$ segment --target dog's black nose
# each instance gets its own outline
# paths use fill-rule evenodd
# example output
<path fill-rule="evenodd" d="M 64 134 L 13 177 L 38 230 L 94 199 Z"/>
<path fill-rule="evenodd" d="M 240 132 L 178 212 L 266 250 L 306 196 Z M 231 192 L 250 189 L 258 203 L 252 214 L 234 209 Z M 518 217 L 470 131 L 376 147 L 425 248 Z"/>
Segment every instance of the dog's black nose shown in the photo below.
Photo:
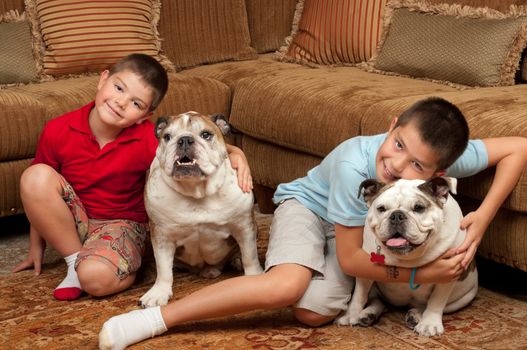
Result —
<path fill-rule="evenodd" d="M 399 210 L 396 210 L 391 214 L 389 219 L 392 224 L 399 224 L 406 220 L 406 216 L 405 213 Z"/>
<path fill-rule="evenodd" d="M 193 137 L 189 136 L 183 136 L 178 140 L 177 144 L 184 149 L 186 149 L 190 147 L 194 142 L 194 141 Z"/>

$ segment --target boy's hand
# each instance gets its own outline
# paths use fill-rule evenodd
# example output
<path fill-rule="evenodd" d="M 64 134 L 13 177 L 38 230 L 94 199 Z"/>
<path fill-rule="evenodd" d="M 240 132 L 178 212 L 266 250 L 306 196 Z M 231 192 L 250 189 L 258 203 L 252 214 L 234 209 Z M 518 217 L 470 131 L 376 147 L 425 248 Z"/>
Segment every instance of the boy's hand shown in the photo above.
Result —
<path fill-rule="evenodd" d="M 247 193 L 251 191 L 253 188 L 252 178 L 247 160 L 243 152 L 237 147 L 231 146 L 229 150 L 229 159 L 231 163 L 232 168 L 237 171 L 238 184 L 242 191 Z"/>
<path fill-rule="evenodd" d="M 461 264 L 464 254 L 455 254 L 454 250 L 449 250 L 439 258 L 418 269 L 417 272 L 416 279 L 417 283 L 421 283 L 425 284 L 430 283 L 436 284 L 449 283 L 459 278 L 463 271 Z"/>
<path fill-rule="evenodd" d="M 460 228 L 467 230 L 466 236 L 464 242 L 456 248 L 455 252 L 458 254 L 464 253 L 464 257 L 461 263 L 462 267 L 466 270 L 470 263 L 473 259 L 480 244 L 489 222 L 488 218 L 478 214 L 478 210 L 474 212 L 471 212 L 464 217 L 460 224 Z"/>
<path fill-rule="evenodd" d="M 34 267 L 36 277 L 41 274 L 41 268 L 44 252 L 46 248 L 46 242 L 39 237 L 36 239 L 30 238 L 30 245 L 28 255 L 26 259 L 14 267 L 10 272 L 15 273 L 29 268 Z"/>

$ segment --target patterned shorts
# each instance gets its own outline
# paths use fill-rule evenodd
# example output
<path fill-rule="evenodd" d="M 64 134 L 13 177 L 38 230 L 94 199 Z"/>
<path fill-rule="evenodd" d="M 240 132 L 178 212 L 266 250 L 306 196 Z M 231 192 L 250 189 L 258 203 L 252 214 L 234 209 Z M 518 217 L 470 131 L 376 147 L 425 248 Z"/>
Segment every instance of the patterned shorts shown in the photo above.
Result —
<path fill-rule="evenodd" d="M 100 261 L 106 264 L 113 270 L 120 279 L 124 279 L 139 269 L 145 248 L 145 243 L 149 230 L 148 223 L 139 223 L 128 220 L 105 220 L 89 219 L 83 205 L 71 186 L 65 179 L 61 177 L 61 183 L 63 190 L 63 198 L 73 215 L 80 239 L 83 245 L 75 264 L 76 269 L 80 262 L 88 258 Z"/>

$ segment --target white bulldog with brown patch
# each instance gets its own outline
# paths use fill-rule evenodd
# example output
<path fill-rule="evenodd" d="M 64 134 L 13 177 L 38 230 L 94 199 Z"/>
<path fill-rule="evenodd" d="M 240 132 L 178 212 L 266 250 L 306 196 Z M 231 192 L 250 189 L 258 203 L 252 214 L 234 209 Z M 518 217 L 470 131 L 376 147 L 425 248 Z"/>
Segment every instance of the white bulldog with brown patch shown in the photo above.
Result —
<path fill-rule="evenodd" d="M 157 122 L 155 131 L 159 141 L 156 156 L 151 165 L 145 191 L 145 206 L 150 220 L 152 244 L 156 263 L 157 275 L 154 286 L 139 300 L 143 307 L 149 307 L 166 304 L 172 295 L 173 276 L 172 271 L 174 261 L 193 270 L 198 270 L 202 276 L 210 278 L 218 277 L 224 265 L 237 251 L 238 246 L 245 274 L 252 275 L 261 273 L 262 269 L 257 256 L 256 233 L 252 209 L 254 203 L 252 193 L 244 193 L 238 185 L 236 174 L 230 164 L 223 135 L 229 131 L 229 126 L 222 116 L 206 116 L 192 111 L 175 116 L 161 117 Z"/>
<path fill-rule="evenodd" d="M 361 190 L 369 207 L 363 238 L 363 249 L 379 257 L 384 255 L 384 264 L 409 268 L 419 267 L 433 261 L 444 254 L 448 249 L 459 246 L 463 242 L 466 232 L 460 229 L 460 223 L 463 217 L 460 207 L 449 193 L 455 193 L 456 179 L 437 177 L 428 181 L 420 180 L 399 180 L 392 184 L 385 185 L 373 180 L 366 180 L 361 185 Z M 408 283 L 376 283 L 369 296 L 373 281 L 357 278 L 354 292 L 347 311 L 334 322 L 339 325 L 353 325 L 370 326 L 385 309 L 381 299 L 395 306 L 411 306 L 406 316 L 406 324 L 421 336 L 433 336 L 442 334 L 444 330 L 442 319 L 443 313 L 453 312 L 468 305 L 476 295 L 478 287 L 478 278 L 475 264 L 473 263 L 459 280 L 444 284 L 424 284 L 417 288 L 411 289 Z"/>

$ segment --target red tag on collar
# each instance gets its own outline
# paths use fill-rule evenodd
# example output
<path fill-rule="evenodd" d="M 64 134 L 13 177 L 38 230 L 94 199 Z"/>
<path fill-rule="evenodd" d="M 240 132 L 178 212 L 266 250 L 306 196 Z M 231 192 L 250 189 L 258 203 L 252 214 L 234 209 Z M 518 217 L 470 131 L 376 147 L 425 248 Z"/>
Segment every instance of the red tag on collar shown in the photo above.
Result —
<path fill-rule="evenodd" d="M 371 252 L 370 255 L 371 255 L 370 260 L 372 263 L 381 264 L 379 265 L 384 265 L 385 263 L 385 257 L 384 255 L 379 253 Z"/>

